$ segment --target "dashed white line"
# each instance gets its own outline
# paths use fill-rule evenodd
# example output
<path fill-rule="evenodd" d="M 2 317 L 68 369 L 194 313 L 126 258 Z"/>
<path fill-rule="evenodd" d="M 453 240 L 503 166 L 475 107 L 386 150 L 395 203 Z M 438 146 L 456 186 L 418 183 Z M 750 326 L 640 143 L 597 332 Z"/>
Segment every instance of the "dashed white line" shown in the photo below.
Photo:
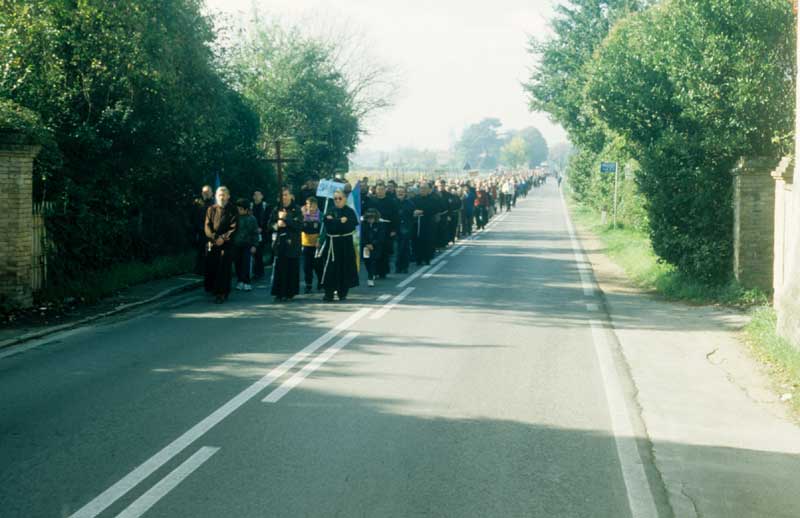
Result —
<path fill-rule="evenodd" d="M 187 431 L 73 514 L 69 518 L 94 518 L 200 437 L 295 366 L 339 334 L 370 313 L 373 309 L 363 308 L 355 313 L 261 378 Z"/>
<path fill-rule="evenodd" d="M 380 302 L 383 302 L 391 298 L 391 294 L 382 294 L 376 299 Z"/>
<path fill-rule="evenodd" d="M 346 335 L 318 356 L 312 361 L 305 365 L 303 369 L 296 373 L 262 400 L 264 402 L 273 403 L 277 403 L 281 398 L 298 385 L 308 376 L 320 367 L 341 349 L 345 347 L 356 338 L 360 334 L 353 332 Z"/>
<path fill-rule="evenodd" d="M 426 272 L 431 266 L 423 266 L 415 271 L 413 274 L 403 281 L 397 284 L 397 288 L 404 288 L 414 281 Z"/>
<path fill-rule="evenodd" d="M 408 296 L 415 288 L 411 287 L 406 289 L 396 296 L 390 301 L 384 305 L 381 309 L 377 311 L 370 316 L 370 319 L 374 320 L 378 319 L 382 317 Z"/>
<path fill-rule="evenodd" d="M 138 498 L 119 514 L 115 518 L 139 518 L 162 498 L 204 463 L 220 449 L 216 447 L 202 447 L 190 457 L 176 468 L 149 490 Z"/>
<path fill-rule="evenodd" d="M 443 261 L 424 275 L 423 276 L 424 280 L 429 278 L 443 268 L 447 263 L 447 261 Z"/>

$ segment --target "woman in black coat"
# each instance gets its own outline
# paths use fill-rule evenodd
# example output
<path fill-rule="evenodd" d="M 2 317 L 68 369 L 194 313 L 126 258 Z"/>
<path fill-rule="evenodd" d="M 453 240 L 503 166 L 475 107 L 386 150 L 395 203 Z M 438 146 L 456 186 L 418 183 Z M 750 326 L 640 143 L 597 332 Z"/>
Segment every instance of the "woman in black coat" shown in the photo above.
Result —
<path fill-rule="evenodd" d="M 324 219 L 325 241 L 322 246 L 320 256 L 323 262 L 323 273 L 322 282 L 325 292 L 325 302 L 333 302 L 334 291 L 337 293 L 340 301 L 344 301 L 347 296 L 349 289 L 359 284 L 356 260 L 356 253 L 353 239 L 358 223 L 355 211 L 346 204 L 346 198 L 343 191 L 336 191 L 334 195 L 334 207 L 328 211 Z"/>
<path fill-rule="evenodd" d="M 283 188 L 281 198 L 281 203 L 273 210 L 270 220 L 270 225 L 273 230 L 273 244 L 274 266 L 271 292 L 277 302 L 290 300 L 299 293 L 300 277 L 300 259 L 302 250 L 301 239 L 301 234 L 303 219 L 301 211 L 294 203 L 294 197 L 289 189 Z"/>

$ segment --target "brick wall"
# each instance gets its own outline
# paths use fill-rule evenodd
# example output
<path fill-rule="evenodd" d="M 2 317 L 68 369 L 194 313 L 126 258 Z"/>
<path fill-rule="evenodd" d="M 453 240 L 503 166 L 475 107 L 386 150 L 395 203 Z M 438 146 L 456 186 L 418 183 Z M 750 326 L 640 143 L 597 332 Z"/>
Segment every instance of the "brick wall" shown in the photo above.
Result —
<path fill-rule="evenodd" d="M 758 288 L 770 294 L 773 288 L 773 275 L 775 186 L 771 173 L 775 167 L 775 161 L 761 158 L 741 160 L 733 172 L 734 178 L 734 273 L 737 280 L 746 288 Z"/>
<path fill-rule="evenodd" d="M 31 272 L 31 260 L 33 249 L 32 185 L 32 173 L 33 161 L 39 150 L 38 146 L 0 143 L 0 301 L 17 306 L 25 307 L 32 305 Z"/>

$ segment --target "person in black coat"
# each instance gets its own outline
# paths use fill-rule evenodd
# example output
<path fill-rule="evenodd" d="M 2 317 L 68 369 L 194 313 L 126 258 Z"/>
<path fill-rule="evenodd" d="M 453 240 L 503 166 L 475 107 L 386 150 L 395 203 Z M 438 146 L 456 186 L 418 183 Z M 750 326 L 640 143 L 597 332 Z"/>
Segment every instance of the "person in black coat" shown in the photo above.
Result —
<path fill-rule="evenodd" d="M 398 215 L 396 253 L 396 263 L 395 267 L 397 273 L 408 273 L 408 269 L 411 255 L 411 245 L 415 224 L 414 213 L 415 207 L 414 202 L 407 198 L 407 189 L 403 186 L 399 186 L 396 192 L 398 207 Z"/>
<path fill-rule="evenodd" d="M 358 224 L 357 216 L 354 210 L 346 205 L 346 197 L 343 191 L 337 190 L 334 194 L 334 206 L 327 211 L 324 220 L 325 239 L 320 249 L 320 256 L 323 262 L 323 271 L 322 282 L 325 293 L 324 300 L 331 303 L 336 292 L 340 301 L 346 300 L 349 290 L 359 285 L 356 255 L 353 238 Z"/>
<path fill-rule="evenodd" d="M 381 215 L 376 209 L 372 208 L 367 210 L 361 228 L 361 242 L 362 256 L 368 272 L 368 287 L 374 287 L 374 282 L 376 275 L 376 267 L 382 256 L 385 237 L 386 227 L 381 222 Z"/>
<path fill-rule="evenodd" d="M 300 278 L 301 234 L 303 219 L 300 209 L 294 204 L 294 196 L 288 188 L 282 188 L 281 204 L 273 210 L 270 220 L 270 225 L 274 231 L 273 243 L 274 266 L 271 292 L 277 302 L 290 300 L 299 293 Z"/>
<path fill-rule="evenodd" d="M 414 198 L 415 207 L 414 214 L 416 222 L 415 229 L 417 241 L 416 248 L 416 257 L 417 265 L 429 265 L 433 257 L 436 234 L 438 223 L 437 216 L 441 207 L 439 200 L 434 197 L 431 193 L 431 188 L 429 184 L 424 183 L 420 186 L 419 195 Z"/>
<path fill-rule="evenodd" d="M 221 303 L 227 299 L 231 288 L 231 271 L 234 248 L 232 238 L 237 228 L 238 222 L 238 212 L 234 204 L 230 203 L 230 193 L 226 187 L 222 186 L 216 190 L 216 203 L 207 209 L 204 225 L 204 233 L 206 238 L 207 248 L 204 285 L 206 291 L 215 296 L 215 303 Z"/>
<path fill-rule="evenodd" d="M 193 227 L 194 225 L 194 242 L 197 253 L 195 267 L 195 273 L 199 275 L 204 275 L 207 250 L 207 239 L 205 233 L 205 221 L 208 208 L 214 204 L 214 194 L 210 185 L 204 185 L 201 191 L 201 197 L 194 200 Z"/>
<path fill-rule="evenodd" d="M 393 252 L 393 243 L 397 234 L 398 208 L 396 199 L 387 195 L 385 184 L 379 183 L 376 187 L 376 194 L 368 199 L 367 210 L 374 209 L 381 215 L 381 221 L 386 227 L 380 258 L 376 262 L 376 273 L 379 279 L 385 279 L 390 270 L 390 259 Z"/>
<path fill-rule="evenodd" d="M 272 209 L 264 199 L 263 192 L 255 189 L 250 207 L 251 213 L 256 219 L 260 233 L 261 238 L 257 247 L 257 251 L 254 258 L 253 270 L 254 278 L 257 279 L 263 278 L 265 273 L 264 253 L 271 241 L 271 229 L 269 223 Z"/>

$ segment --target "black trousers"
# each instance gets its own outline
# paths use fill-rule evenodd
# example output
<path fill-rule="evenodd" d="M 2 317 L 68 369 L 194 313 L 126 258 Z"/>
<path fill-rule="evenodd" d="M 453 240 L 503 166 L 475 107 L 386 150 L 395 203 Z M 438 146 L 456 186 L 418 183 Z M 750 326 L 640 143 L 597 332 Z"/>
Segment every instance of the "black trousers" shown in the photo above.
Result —
<path fill-rule="evenodd" d="M 316 275 L 318 289 L 321 283 L 323 268 L 323 262 L 320 258 L 316 258 L 317 247 L 309 247 L 307 246 L 303 248 L 302 256 L 303 258 L 303 269 L 305 285 L 307 287 L 312 286 L 315 273 Z"/>
<path fill-rule="evenodd" d="M 206 291 L 216 296 L 227 297 L 230 292 L 231 285 L 233 252 L 233 247 L 226 244 L 222 247 L 213 246 L 206 256 L 206 263 L 204 285 Z"/>
<path fill-rule="evenodd" d="M 393 248 L 393 240 L 390 238 L 383 242 L 381 252 L 375 263 L 376 267 L 375 272 L 381 279 L 390 273 L 390 261 Z"/>

